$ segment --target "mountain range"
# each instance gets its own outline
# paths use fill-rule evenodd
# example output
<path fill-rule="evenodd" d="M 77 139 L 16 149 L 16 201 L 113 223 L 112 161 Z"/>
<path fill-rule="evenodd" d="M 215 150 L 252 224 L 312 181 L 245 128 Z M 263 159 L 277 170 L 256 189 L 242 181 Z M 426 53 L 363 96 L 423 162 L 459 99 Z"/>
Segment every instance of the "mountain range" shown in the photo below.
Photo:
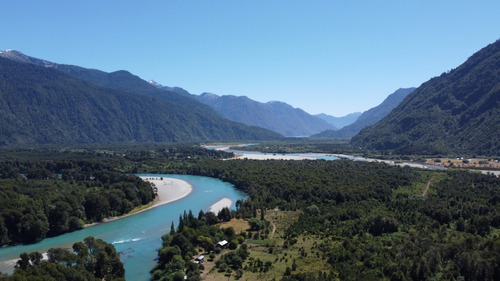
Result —
<path fill-rule="evenodd" d="M 181 142 L 270 140 L 290 136 L 306 136 L 329 125 L 327 130 L 312 136 L 327 138 L 351 138 L 351 145 L 365 149 L 390 151 L 400 154 L 444 154 L 457 153 L 488 155 L 500 155 L 500 41 L 496 41 L 475 53 L 460 66 L 426 82 L 416 89 L 412 88 L 399 89 L 378 106 L 361 114 L 354 123 L 337 130 L 321 116 L 312 116 L 301 110 L 281 102 L 260 103 L 243 96 L 220 96 L 212 94 L 192 95 L 182 88 L 153 85 L 126 71 L 107 72 L 75 66 L 58 64 L 30 57 L 16 51 L 0 51 L 0 145 L 101 143 Z M 231 116 L 239 122 L 228 120 L 222 116 Z M 244 125 L 243 122 L 269 128 Z"/>
<path fill-rule="evenodd" d="M 26 56 L 16 51 L 1 51 L 0 59 L 0 145 L 103 143 L 177 142 L 187 142 L 278 139 L 283 137 L 271 131 L 234 122 L 221 117 L 208 106 L 172 91 L 160 90 L 126 71 L 119 71 L 110 73 L 74 66 L 56 64 Z"/>
<path fill-rule="evenodd" d="M 344 127 L 338 130 L 328 130 L 314 135 L 310 137 L 314 138 L 321 138 L 344 139 L 349 139 L 358 133 L 362 129 L 366 127 L 374 124 L 380 120 L 392 111 L 404 98 L 415 90 L 415 88 L 401 88 L 396 91 L 390 95 L 379 105 L 364 112 L 357 118 L 355 122 Z"/>
<path fill-rule="evenodd" d="M 314 115 L 326 121 L 331 124 L 335 127 L 339 129 L 340 129 L 355 122 L 360 116 L 363 112 L 355 112 L 339 117 L 333 116 L 323 113 Z"/>
<path fill-rule="evenodd" d="M 279 133 L 288 137 L 308 136 L 329 129 L 334 129 L 335 127 L 324 120 L 318 117 L 311 115 L 299 108 L 295 108 L 283 102 L 275 101 L 263 103 L 252 100 L 245 96 L 224 95 L 220 96 L 208 93 L 204 93 L 194 98 L 210 106 L 222 116 L 230 120 L 250 125 L 262 127 Z"/>
<path fill-rule="evenodd" d="M 395 150 L 399 153 L 435 154 L 442 153 L 460 153 L 486 155 L 500 155 L 500 39 L 474 54 L 458 67 L 431 79 L 420 86 L 384 118 L 372 126 L 366 128 L 350 140 L 352 144 L 363 148 L 381 150 Z"/>
<path fill-rule="evenodd" d="M 225 95 L 220 96 L 212 93 L 203 93 L 200 95 L 191 94 L 182 88 L 163 86 L 150 79 L 149 83 L 158 88 L 173 91 L 185 96 L 189 96 L 211 107 L 223 117 L 233 121 L 252 126 L 256 126 L 268 129 L 281 134 L 287 137 L 302 137 L 311 135 L 329 129 L 336 129 L 336 127 L 325 120 L 316 116 L 311 115 L 300 108 L 295 108 L 283 102 L 274 101 L 263 103 L 253 100 L 245 96 Z"/>

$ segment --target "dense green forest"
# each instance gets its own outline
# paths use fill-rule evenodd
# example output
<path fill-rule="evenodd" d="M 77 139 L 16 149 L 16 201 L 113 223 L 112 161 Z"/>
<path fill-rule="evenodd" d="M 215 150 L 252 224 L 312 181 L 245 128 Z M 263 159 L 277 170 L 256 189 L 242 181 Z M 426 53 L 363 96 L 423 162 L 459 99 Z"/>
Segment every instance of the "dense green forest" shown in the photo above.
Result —
<path fill-rule="evenodd" d="M 109 204 L 113 194 L 127 194 L 122 188 L 139 183 L 129 174 L 138 172 L 191 174 L 215 177 L 231 183 L 249 195 L 248 200 L 236 202 L 237 211 L 226 210 L 219 214 L 200 212 L 196 218 L 191 212 L 180 214 L 179 225 L 164 236 L 158 264 L 152 271 L 153 280 L 178 280 L 184 272 L 192 280 L 200 280 L 204 266 L 193 262 L 195 255 L 206 254 L 209 258 L 205 266 L 214 265 L 213 274 L 244 280 L 273 276 L 270 280 L 500 280 L 500 181 L 498 177 L 458 170 L 432 171 L 367 162 L 310 160 L 296 161 L 220 160 L 229 156 L 224 152 L 203 149 L 196 145 L 173 146 L 151 145 L 146 147 L 63 149 L 46 150 L 42 149 L 3 151 L 1 176 L 2 198 L 18 198 L 7 205 L 1 204 L 3 240 L 12 244 L 17 236 L 9 236 L 10 231 L 17 231 L 27 224 L 13 224 L 5 219 L 32 219 L 44 235 L 53 235 L 51 225 L 58 226 L 53 231 L 87 221 L 97 220 L 100 214 L 119 214 L 120 210 L 102 209 L 108 212 L 88 214 L 77 208 L 52 214 L 67 214 L 68 224 L 58 225 L 50 222 L 51 211 L 67 200 L 75 200 L 81 207 L 86 201 L 86 195 L 99 190 Z M 239 232 L 219 228 L 218 223 L 234 218 L 247 220 L 248 228 Z M 222 239 L 232 242 L 231 248 L 220 253 L 212 246 Z M 271 237 L 272 226 L 281 223 L 286 226 L 280 237 Z M 272 220 L 270 215 L 294 213 L 294 218 L 286 221 Z M 39 200 L 30 197 L 42 190 L 59 190 Z M 266 247 L 267 259 L 255 253 L 260 244 Z M 135 202 L 144 203 L 138 193 Z M 36 237 L 23 237 L 28 241 L 36 241 Z M 125 196 L 121 202 L 134 202 Z M 287 253 L 299 256 L 288 259 Z M 322 264 L 320 269 L 313 264 Z"/>
<path fill-rule="evenodd" d="M 154 199 L 155 193 L 150 184 L 133 175 L 127 175 L 117 172 L 110 166 L 98 161 L 58 160 L 48 161 L 5 161 L 0 163 L 0 245 L 36 242 L 46 237 L 55 236 L 63 233 L 80 229 L 87 223 L 97 222 L 107 217 L 126 214 L 136 207 L 149 203 Z"/>
<path fill-rule="evenodd" d="M 99 280 L 124 280 L 125 270 L 117 252 L 113 246 L 100 239 L 96 239 L 92 237 L 86 237 L 84 241 L 73 244 L 72 251 L 68 249 L 56 248 L 50 249 L 47 254 L 49 259 L 44 260 L 42 254 L 37 252 L 21 254 L 20 259 L 16 264 L 16 268 L 12 276 L 4 276 L 0 275 L 0 280 L 10 281 L 11 280 L 30 280 L 57 281 L 64 280 L 68 281 Z"/>
<path fill-rule="evenodd" d="M 238 215 L 248 219 L 255 217 L 255 210 L 302 210 L 299 219 L 288 228 L 285 239 L 280 247 L 292 247 L 299 238 L 313 237 L 317 242 L 317 255 L 328 263 L 329 267 L 319 272 L 307 272 L 307 267 L 301 272 L 283 272 L 283 280 L 324 280 L 325 276 L 332 279 L 349 280 L 371 279 L 410 280 L 444 279 L 449 280 L 499 280 L 500 256 L 500 194 L 500 179 L 492 175 L 484 175 L 463 171 L 438 172 L 418 170 L 407 167 L 397 167 L 378 163 L 356 162 L 347 160 L 329 161 L 316 160 L 310 161 L 260 161 L 256 160 L 216 161 L 209 160 L 186 168 L 185 173 L 216 177 L 229 182 L 250 195 L 249 199 L 238 204 Z"/>

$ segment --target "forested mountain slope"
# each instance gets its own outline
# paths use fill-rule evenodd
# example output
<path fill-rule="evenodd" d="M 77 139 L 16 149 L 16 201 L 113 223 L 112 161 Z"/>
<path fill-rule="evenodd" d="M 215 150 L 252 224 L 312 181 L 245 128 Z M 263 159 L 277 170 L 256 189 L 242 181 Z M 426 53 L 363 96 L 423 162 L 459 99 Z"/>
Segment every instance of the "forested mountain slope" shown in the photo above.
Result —
<path fill-rule="evenodd" d="M 0 52 L 0 56 L 2 56 L 16 61 L 28 63 L 46 67 L 55 68 L 77 78 L 93 82 L 103 87 L 122 90 L 131 93 L 158 97 L 184 107 L 191 111 L 200 111 L 212 116 L 207 116 L 204 118 L 213 118 L 218 114 L 207 106 L 202 103 L 198 102 L 187 96 L 179 93 L 173 88 L 163 87 L 160 89 L 154 86 L 137 76 L 125 70 L 121 70 L 109 73 L 95 69 L 91 69 L 73 65 L 59 64 L 36 58 L 28 56 L 20 52 L 13 50 Z"/>
<path fill-rule="evenodd" d="M 123 90 L 131 93 L 148 95 L 160 98 L 185 107 L 189 110 L 201 112 L 205 115 L 211 115 L 203 118 L 217 119 L 221 122 L 227 122 L 223 118 L 250 126 L 256 126 L 271 130 L 280 134 L 288 136 L 307 136 L 328 129 L 336 128 L 318 117 L 312 116 L 300 109 L 296 109 L 284 103 L 277 108 L 273 103 L 260 103 L 244 97 L 207 95 L 203 94 L 199 96 L 193 95 L 180 88 L 162 86 L 152 81 L 148 82 L 124 70 L 109 73 L 94 69 L 90 69 L 72 65 L 59 64 L 28 56 L 18 51 L 11 50 L 0 53 L 0 55 L 15 60 L 47 67 L 56 68 L 74 77 L 94 82 L 103 87 Z M 217 97 L 217 103 L 213 102 L 212 97 Z"/>
<path fill-rule="evenodd" d="M 496 41 L 474 54 L 464 63 L 457 68 L 432 79 L 420 86 L 386 117 L 373 126 L 365 129 L 352 139 L 352 144 L 371 149 L 401 149 L 406 153 L 425 151 L 440 153 L 465 153 L 487 155 L 500 155 L 500 41 Z"/>
<path fill-rule="evenodd" d="M 336 131 L 332 130 L 328 130 L 312 136 L 314 138 L 325 138 L 344 139 L 348 139 L 352 137 L 358 133 L 362 129 L 373 124 L 374 124 L 383 118 L 388 114 L 408 95 L 416 89 L 414 88 L 401 88 L 396 91 L 387 97 L 381 104 L 362 113 L 359 117 L 355 122 Z"/>
<path fill-rule="evenodd" d="M 198 103 L 200 110 L 198 111 L 195 104 L 189 111 L 188 104 L 180 105 L 174 101 L 135 93 L 133 94 L 120 90 L 100 87 L 94 83 L 74 78 L 56 69 L 18 62 L 0 56 L 0 145 L 53 144 L 134 142 L 165 142 L 231 140 L 266 139 L 280 137 L 273 132 L 259 128 L 253 128 L 221 118 L 207 107 Z M 200 109 L 206 108 L 209 114 Z"/>

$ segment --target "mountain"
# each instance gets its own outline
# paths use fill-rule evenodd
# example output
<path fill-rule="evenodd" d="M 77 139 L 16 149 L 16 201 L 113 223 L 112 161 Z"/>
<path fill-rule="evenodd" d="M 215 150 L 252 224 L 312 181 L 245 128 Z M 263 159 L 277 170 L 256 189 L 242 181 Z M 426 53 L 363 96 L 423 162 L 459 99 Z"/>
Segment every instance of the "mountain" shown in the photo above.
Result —
<path fill-rule="evenodd" d="M 355 122 L 359 117 L 362 113 L 360 112 L 354 112 L 356 113 L 351 113 L 347 115 L 341 117 L 337 117 L 329 115 L 323 113 L 314 115 L 326 121 L 336 127 L 340 129 Z"/>
<path fill-rule="evenodd" d="M 160 84 L 153 80 L 149 80 L 148 83 L 159 89 L 166 90 L 172 92 L 174 92 L 186 97 L 193 98 L 193 97 L 194 96 L 184 89 L 179 87 L 174 87 L 164 86 Z"/>
<path fill-rule="evenodd" d="M 273 132 L 255 127 L 250 127 L 221 118 L 210 108 L 200 103 L 192 101 L 177 94 L 166 92 L 157 96 L 154 91 L 143 94 L 116 89 L 102 87 L 92 82 L 76 78 L 65 73 L 52 66 L 39 66 L 32 63 L 21 62 L 5 58 L 4 54 L 9 52 L 2 51 L 0 55 L 0 145 L 74 144 L 89 143 L 130 143 L 153 142 L 195 142 L 206 141 L 275 139 L 281 137 Z M 129 72 L 108 73 L 113 79 L 128 77 Z M 173 102 L 178 99 L 180 103 Z"/>
<path fill-rule="evenodd" d="M 276 101 L 265 103 L 255 101 L 245 96 L 224 95 L 220 96 L 209 93 L 204 93 L 198 96 L 192 96 L 197 100 L 208 105 L 218 112 L 221 116 L 234 121 L 243 123 L 248 125 L 257 126 L 268 129 L 289 137 L 306 136 L 323 131 L 327 129 L 335 129 L 335 127 L 319 117 L 313 116 L 299 108 L 295 108 L 283 102 Z"/>
<path fill-rule="evenodd" d="M 416 89 L 414 88 L 401 88 L 396 91 L 387 97 L 381 104 L 362 113 L 355 122 L 336 131 L 331 130 L 325 131 L 310 137 L 314 138 L 324 138 L 345 139 L 349 139 L 355 135 L 361 130 L 366 127 L 376 123 L 388 114 L 408 95 Z"/>
<path fill-rule="evenodd" d="M 476 154 L 492 156 L 500 155 L 500 39 L 475 53 L 461 65 L 455 69 L 431 79 L 420 86 L 387 116 L 376 124 L 363 130 L 356 136 L 352 138 L 352 144 L 365 148 L 385 150 L 399 149 L 401 153 L 453 153 Z"/>
<path fill-rule="evenodd" d="M 165 88 L 160 89 L 135 75 L 125 70 L 121 70 L 109 73 L 100 70 L 84 68 L 79 66 L 71 65 L 59 64 L 36 58 L 30 57 L 20 52 L 13 50 L 0 52 L 0 56 L 2 56 L 16 61 L 29 63 L 45 67 L 55 68 L 68 74 L 73 77 L 93 82 L 102 87 L 121 90 L 131 93 L 151 96 L 163 99 L 170 102 L 180 105 L 191 111 L 198 111 L 215 116 L 217 113 L 205 105 L 175 91 Z"/>
<path fill-rule="evenodd" d="M 300 109 L 296 109 L 285 104 L 277 108 L 280 113 L 269 113 L 264 104 L 242 97 L 238 99 L 232 99 L 236 96 L 222 96 L 218 106 L 214 107 L 212 103 L 206 104 L 208 100 L 203 95 L 199 96 L 193 95 L 181 88 L 163 86 L 152 80 L 148 82 L 124 70 L 109 73 L 94 69 L 89 69 L 72 65 L 57 64 L 28 56 L 20 52 L 11 50 L 0 54 L 0 56 L 7 56 L 11 59 L 47 67 L 55 68 L 75 77 L 93 82 L 103 87 L 123 90 L 128 92 L 152 96 L 181 105 L 192 111 L 203 112 L 209 115 L 212 120 L 217 114 L 232 121 L 245 124 L 249 126 L 259 126 L 287 136 L 307 136 L 328 129 L 336 128 L 319 118 L 310 115 Z M 252 109 L 244 109 L 249 105 Z M 239 100 L 243 104 L 238 104 Z"/>

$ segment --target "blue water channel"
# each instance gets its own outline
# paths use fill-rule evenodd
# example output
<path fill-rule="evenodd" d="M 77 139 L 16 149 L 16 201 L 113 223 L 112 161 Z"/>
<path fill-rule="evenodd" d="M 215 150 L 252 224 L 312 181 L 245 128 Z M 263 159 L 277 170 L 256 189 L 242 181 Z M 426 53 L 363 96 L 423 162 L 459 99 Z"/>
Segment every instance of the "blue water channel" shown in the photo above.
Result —
<path fill-rule="evenodd" d="M 233 185 L 213 178 L 188 175 L 154 174 L 143 174 L 137 176 L 154 177 L 169 177 L 184 180 L 193 186 L 192 192 L 187 196 L 179 200 L 121 219 L 97 225 L 59 236 L 45 239 L 36 244 L 15 246 L 0 249 L 0 263 L 9 260 L 18 258 L 21 253 L 38 251 L 42 253 L 51 248 L 58 247 L 70 248 L 75 242 L 81 241 L 88 236 L 94 236 L 114 245 L 117 251 L 121 253 L 121 259 L 125 267 L 127 280 L 149 280 L 150 270 L 156 264 L 154 260 L 157 256 L 157 251 L 161 244 L 161 236 L 169 232 L 172 221 L 177 227 L 179 218 L 185 211 L 191 210 L 196 218 L 200 210 L 209 211 L 211 205 L 224 198 L 229 198 L 233 201 L 232 209 L 234 209 L 236 200 L 247 198 L 245 194 L 235 189 Z M 1 272 L 6 272 L 5 268 L 0 268 Z"/>

